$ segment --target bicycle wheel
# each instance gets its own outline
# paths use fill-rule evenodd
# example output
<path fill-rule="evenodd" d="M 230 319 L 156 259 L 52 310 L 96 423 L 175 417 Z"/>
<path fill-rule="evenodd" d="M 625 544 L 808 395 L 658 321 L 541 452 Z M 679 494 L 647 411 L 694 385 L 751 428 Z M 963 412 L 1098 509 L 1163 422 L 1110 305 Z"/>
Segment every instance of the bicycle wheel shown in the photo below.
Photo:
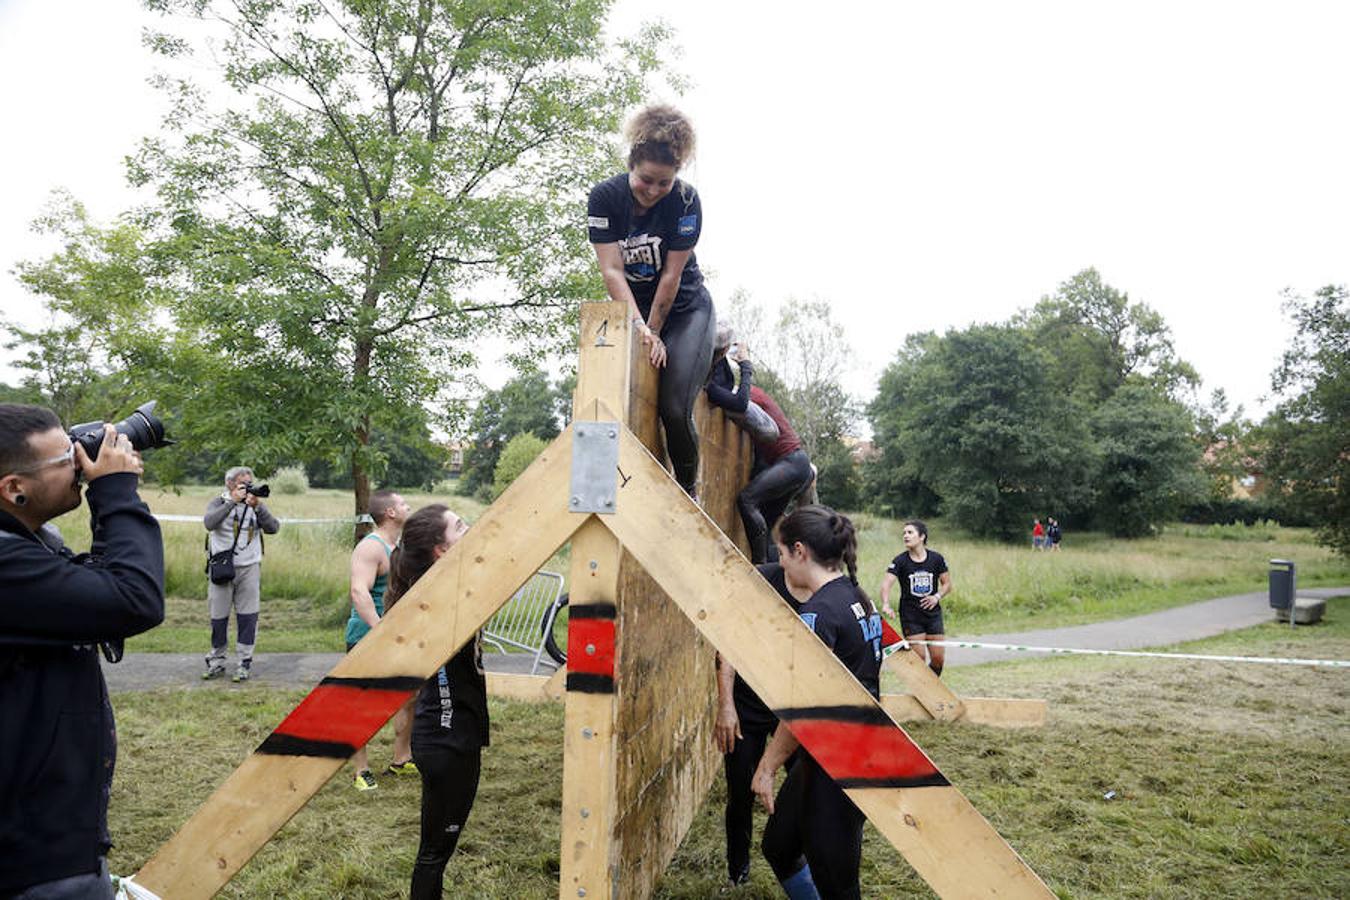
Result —
<path fill-rule="evenodd" d="M 541 625 L 545 649 L 551 658 L 561 666 L 566 664 L 567 656 L 565 649 L 559 647 L 555 639 L 554 628 L 555 621 L 560 611 L 568 605 L 569 595 L 565 592 L 546 610 Z"/>

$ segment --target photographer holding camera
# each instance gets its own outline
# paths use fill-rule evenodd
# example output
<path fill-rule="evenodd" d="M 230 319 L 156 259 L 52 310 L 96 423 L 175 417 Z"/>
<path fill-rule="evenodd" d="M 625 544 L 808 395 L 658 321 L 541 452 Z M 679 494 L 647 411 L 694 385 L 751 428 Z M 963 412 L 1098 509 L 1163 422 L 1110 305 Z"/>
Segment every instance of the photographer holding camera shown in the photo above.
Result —
<path fill-rule="evenodd" d="M 208 502 L 203 522 L 209 533 L 207 544 L 208 601 L 211 624 L 211 649 L 205 660 L 204 680 L 224 675 L 229 614 L 232 606 L 236 615 L 236 645 L 238 664 L 232 680 L 239 682 L 249 679 L 260 609 L 260 570 L 263 553 L 262 534 L 278 533 L 280 522 L 259 499 L 271 495 L 267 485 L 254 486 L 254 473 L 249 467 L 233 467 L 226 473 L 224 493 Z"/>
<path fill-rule="evenodd" d="M 111 844 L 107 826 L 107 810 L 116 754 L 114 719 L 98 657 L 100 645 L 110 660 L 120 656 L 121 640 L 159 625 L 164 615 L 164 551 L 158 523 L 136 493 L 142 462 L 122 424 L 100 426 L 101 444 L 82 433 L 74 443 L 52 411 L 38 406 L 0 403 L 0 896 L 20 898 L 113 898 L 105 857 Z M 100 535 L 100 554 L 74 556 L 49 521 L 81 505 L 81 480 L 87 482 L 92 527 Z"/>

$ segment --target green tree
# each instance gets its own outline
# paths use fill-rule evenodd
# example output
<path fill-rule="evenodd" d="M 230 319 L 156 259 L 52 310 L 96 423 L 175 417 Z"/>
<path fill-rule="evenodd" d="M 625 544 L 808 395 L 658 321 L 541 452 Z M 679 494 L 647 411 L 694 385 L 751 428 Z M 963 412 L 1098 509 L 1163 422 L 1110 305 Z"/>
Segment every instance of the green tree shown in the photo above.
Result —
<path fill-rule="evenodd" d="M 1206 486 L 1199 469 L 1200 450 L 1194 438 L 1194 424 L 1187 408 L 1159 394 L 1156 389 L 1140 380 L 1126 382 L 1093 415 L 1091 425 L 1100 461 L 1099 475 L 1095 478 L 1098 527 L 1117 536 L 1136 537 L 1153 533 L 1159 524 L 1174 518 L 1184 506 L 1204 496 Z"/>
<path fill-rule="evenodd" d="M 547 446 L 547 442 L 529 432 L 524 432 L 511 438 L 503 449 L 496 465 L 492 485 L 492 499 L 501 495 L 510 485 L 537 457 Z"/>
<path fill-rule="evenodd" d="M 1297 327 L 1296 337 L 1272 376 L 1273 390 L 1283 398 L 1259 428 L 1264 472 L 1281 496 L 1282 503 L 1296 516 L 1307 516 L 1317 523 L 1319 541 L 1350 557 L 1350 293 L 1344 285 L 1327 285 L 1308 298 L 1289 291 L 1285 295 L 1286 309 Z"/>
<path fill-rule="evenodd" d="M 557 392 L 550 388 L 545 372 L 536 370 L 523 373 L 508 381 L 501 389 L 485 393 L 472 414 L 469 426 L 471 441 L 466 453 L 461 479 L 461 492 L 471 494 L 493 484 L 497 465 L 504 448 L 514 436 L 528 432 L 547 442 L 558 436 L 557 409 Z"/>
<path fill-rule="evenodd" d="M 372 478 L 388 465 L 371 436 L 418 420 L 451 429 L 460 410 L 456 390 L 485 330 L 501 329 L 520 358 L 569 343 L 577 300 L 600 292 L 578 211 L 586 187 L 617 167 L 610 141 L 623 110 L 639 102 L 663 32 L 648 29 L 635 39 L 611 45 L 602 35 L 608 1 L 527 4 L 512 0 L 313 3 L 308 0 L 145 0 L 150 9 L 198 20 L 214 36 L 206 53 L 181 36 L 159 32 L 146 37 L 152 51 L 217 72 L 228 97 L 182 79 L 161 80 L 174 105 L 159 136 L 146 141 L 128 165 L 132 184 L 153 187 L 158 197 L 135 221 L 150 243 L 139 259 L 157 261 L 157 293 L 142 292 L 141 323 L 164 333 L 142 349 L 140 382 L 154 372 L 183 415 L 186 437 L 265 467 L 287 460 L 337 456 L 351 473 L 356 511 L 365 508 Z"/>
<path fill-rule="evenodd" d="M 1159 313 L 1143 303 L 1131 303 L 1127 294 L 1105 283 L 1094 268 L 1084 269 L 1060 285 L 1053 296 L 1043 297 L 1033 310 L 1020 318 L 1035 334 L 1037 343 L 1049 353 L 1049 378 L 1053 388 L 1089 405 L 1106 400 L 1132 375 L 1142 377 L 1170 397 L 1199 384 L 1199 377 L 1193 367 L 1176 357 L 1169 328 Z"/>
<path fill-rule="evenodd" d="M 910 424 L 905 407 L 917 397 L 916 384 L 921 368 L 928 364 L 926 356 L 939 345 L 941 338 L 929 331 L 908 335 L 895 359 L 884 371 L 879 381 L 877 394 L 867 407 L 867 415 L 872 427 L 876 457 L 864 465 L 861 472 L 868 509 L 890 517 L 935 516 L 940 508 L 940 498 L 932 487 L 921 479 L 917 464 L 920 456 L 902 435 L 908 436 Z"/>
<path fill-rule="evenodd" d="M 900 359 L 889 368 L 871 408 L 876 436 L 897 446 L 901 465 L 891 478 L 916 480 L 941 498 L 942 511 L 972 533 L 1010 538 L 1021 535 L 1035 515 L 1082 506 L 1090 496 L 1089 477 L 1094 469 L 1092 446 L 1085 426 L 1062 396 L 1049 390 L 1045 378 L 1046 360 L 1025 330 L 1009 325 L 981 325 L 935 338 L 926 334 L 910 341 Z"/>

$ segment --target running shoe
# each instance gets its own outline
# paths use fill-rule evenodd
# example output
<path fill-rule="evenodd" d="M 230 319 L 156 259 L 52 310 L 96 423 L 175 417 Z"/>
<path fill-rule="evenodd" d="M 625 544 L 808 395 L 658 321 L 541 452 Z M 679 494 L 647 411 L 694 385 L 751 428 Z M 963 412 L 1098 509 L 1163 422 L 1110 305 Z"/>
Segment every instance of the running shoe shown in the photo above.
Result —
<path fill-rule="evenodd" d="M 362 792 L 375 790 L 378 786 L 370 770 L 364 770 L 357 773 L 354 779 L 354 786 L 357 790 Z"/>
<path fill-rule="evenodd" d="M 226 671 L 225 666 L 218 664 L 208 664 L 208 667 L 202 675 L 203 680 L 210 680 L 224 675 Z"/>
<path fill-rule="evenodd" d="M 250 669 L 242 666 L 237 669 L 232 677 L 232 681 L 236 683 L 247 681 L 250 676 Z"/>
<path fill-rule="evenodd" d="M 390 774 L 406 776 L 417 776 L 420 774 L 418 769 L 413 761 L 410 759 L 402 763 L 392 763 L 388 765 L 387 770 Z"/>

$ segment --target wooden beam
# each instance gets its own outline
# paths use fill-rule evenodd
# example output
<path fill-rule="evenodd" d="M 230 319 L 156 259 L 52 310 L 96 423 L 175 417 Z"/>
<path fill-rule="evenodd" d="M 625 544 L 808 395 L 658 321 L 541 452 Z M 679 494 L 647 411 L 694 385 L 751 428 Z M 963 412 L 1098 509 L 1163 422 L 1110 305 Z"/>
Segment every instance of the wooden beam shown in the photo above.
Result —
<path fill-rule="evenodd" d="M 1023 699 L 964 697 L 963 704 L 965 711 L 959 722 L 972 724 L 1011 728 L 1022 727 L 1039 727 L 1045 724 L 1047 712 L 1047 701 L 1043 699 Z M 882 694 L 881 705 L 895 721 L 932 721 L 933 717 L 918 698 L 910 694 Z"/>
<path fill-rule="evenodd" d="M 598 517 L 659 583 L 824 768 L 844 787 L 857 805 L 938 894 L 944 897 L 1052 897 L 1047 887 L 812 632 L 786 606 L 718 527 L 680 490 L 634 436 L 625 432 L 620 443 L 620 468 L 630 477 L 620 488 L 616 515 Z"/>
<path fill-rule="evenodd" d="M 137 881 L 160 896 L 176 900 L 212 897 L 343 765 L 355 749 L 365 744 L 434 670 L 463 645 L 523 585 L 587 517 L 567 513 L 572 431 L 568 429 L 554 441 L 442 559 L 437 562 L 353 651 L 347 655 L 137 874 Z"/>
<path fill-rule="evenodd" d="M 568 669 L 566 679 L 559 897 L 609 898 L 612 894 L 617 862 L 617 844 L 614 836 L 616 812 L 616 630 L 621 549 L 612 535 L 594 520 L 577 529 L 571 544 L 568 621 Z M 610 410 L 625 410 L 630 388 L 633 337 L 626 303 L 584 303 L 581 309 L 577 378 L 572 425 L 603 419 L 621 424 L 624 420 Z"/>
<path fill-rule="evenodd" d="M 563 669 L 551 676 L 511 673 L 487 672 L 486 677 L 488 694 L 493 697 L 530 702 L 551 702 L 563 700 L 563 679 L 557 676 Z"/>
<path fill-rule="evenodd" d="M 887 655 L 883 663 L 883 670 L 897 675 L 931 717 L 941 721 L 953 721 L 959 719 L 966 711 L 963 703 L 920 657 L 918 653 L 910 649 L 901 649 Z M 903 639 L 888 623 L 883 621 L 883 644 L 888 646 Z"/>
<path fill-rule="evenodd" d="M 612 534 L 594 518 L 575 533 L 571 546 L 572 573 L 568 614 L 568 665 L 566 683 L 560 876 L 560 898 L 610 898 L 618 860 L 614 834 L 616 803 L 616 688 L 615 681 L 617 576 L 621 551 Z"/>

